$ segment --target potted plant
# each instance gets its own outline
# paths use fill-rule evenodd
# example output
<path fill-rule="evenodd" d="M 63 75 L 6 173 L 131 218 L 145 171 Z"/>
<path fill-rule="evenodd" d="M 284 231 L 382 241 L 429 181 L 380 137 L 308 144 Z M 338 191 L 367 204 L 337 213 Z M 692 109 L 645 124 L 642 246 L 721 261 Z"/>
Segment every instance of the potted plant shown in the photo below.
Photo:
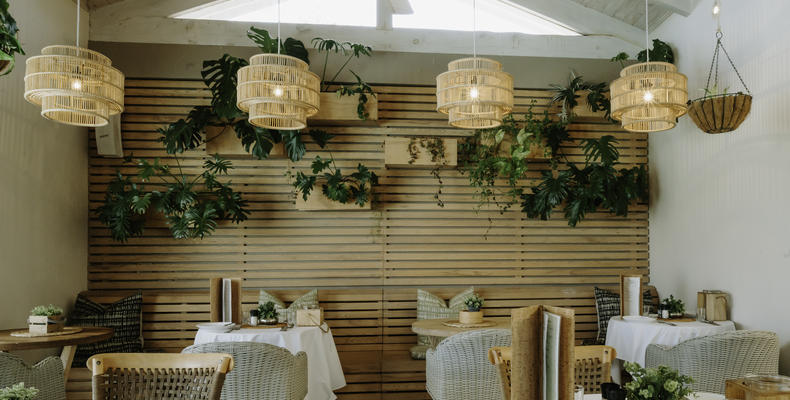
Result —
<path fill-rule="evenodd" d="M 292 183 L 297 193 L 296 208 L 304 211 L 330 209 L 337 210 L 360 209 L 370 209 L 373 186 L 378 185 L 378 176 L 364 165 L 359 162 L 355 171 L 346 175 L 337 166 L 330 151 L 328 160 L 317 155 L 311 165 L 312 174 L 307 174 L 302 171 L 296 173 Z M 328 143 L 334 136 L 322 130 L 309 130 L 309 134 L 320 148 L 324 149 Z M 321 184 L 321 192 L 324 196 L 316 196 L 314 189 L 317 184 Z"/>
<path fill-rule="evenodd" d="M 626 371 L 631 374 L 633 380 L 625 384 L 626 398 L 629 400 L 684 400 L 693 393 L 689 385 L 694 381 L 688 376 L 682 375 L 677 371 L 663 365 L 656 368 L 642 368 L 638 363 L 626 362 L 625 367 Z"/>
<path fill-rule="evenodd" d="M 0 389 L 0 400 L 30 400 L 35 398 L 38 394 L 39 390 L 33 387 L 25 387 L 24 381 L 11 386 Z"/>
<path fill-rule="evenodd" d="M 457 158 L 458 140 L 454 138 L 443 138 L 434 136 L 428 137 L 414 137 L 409 138 L 401 137 L 386 137 L 384 146 L 385 156 L 385 165 L 389 166 L 410 167 L 431 167 L 431 175 L 437 180 L 438 184 L 434 197 L 439 207 L 444 207 L 444 203 L 441 198 L 443 183 L 441 175 L 441 169 L 447 166 L 457 166 Z"/>
<path fill-rule="evenodd" d="M 273 325 L 278 323 L 278 313 L 275 307 L 274 302 L 270 301 L 265 303 L 258 306 L 258 323 L 265 325 Z"/>
<path fill-rule="evenodd" d="M 30 334 L 46 334 L 62 330 L 64 325 L 63 314 L 63 309 L 54 305 L 51 304 L 47 305 L 41 305 L 34 307 L 30 312 L 28 320 Z"/>
<path fill-rule="evenodd" d="M 476 293 L 475 293 L 465 299 L 464 303 L 467 309 L 465 310 L 461 310 L 459 314 L 459 322 L 462 324 L 479 324 L 483 322 L 483 312 L 481 308 L 485 300 Z"/>
<path fill-rule="evenodd" d="M 559 105 L 560 108 L 558 114 L 563 121 L 569 122 L 577 117 L 593 117 L 609 119 L 611 110 L 609 95 L 608 82 L 594 83 L 584 81 L 582 76 L 577 76 L 572 72 L 567 86 L 555 84 L 549 85 L 553 88 L 554 94 L 552 101 L 552 106 Z"/>
<path fill-rule="evenodd" d="M 378 120 L 378 106 L 375 94 L 369 84 L 364 81 L 356 72 L 349 70 L 357 82 L 350 85 L 342 85 L 334 91 L 330 90 L 338 78 L 352 60 L 364 56 L 371 57 L 372 51 L 371 47 L 359 43 L 343 42 L 317 37 L 312 40 L 313 45 L 320 53 L 324 53 L 323 65 L 321 69 L 321 87 L 320 102 L 321 106 L 317 114 L 311 117 L 312 120 L 352 121 L 357 120 Z M 327 70 L 330 60 L 330 54 L 341 57 L 342 63 L 331 78 L 327 79 Z"/>
<path fill-rule="evenodd" d="M 672 295 L 670 295 L 669 298 L 665 298 L 662 303 L 664 307 L 669 313 L 669 318 L 683 318 L 685 311 L 685 307 L 684 303 L 681 299 L 677 299 Z"/>
<path fill-rule="evenodd" d="M 6 0 L 0 0 L 0 76 L 8 74 L 13 70 L 15 59 L 14 54 L 25 54 L 18 39 L 18 28 L 14 19 L 10 14 L 8 10 L 10 3 Z"/>

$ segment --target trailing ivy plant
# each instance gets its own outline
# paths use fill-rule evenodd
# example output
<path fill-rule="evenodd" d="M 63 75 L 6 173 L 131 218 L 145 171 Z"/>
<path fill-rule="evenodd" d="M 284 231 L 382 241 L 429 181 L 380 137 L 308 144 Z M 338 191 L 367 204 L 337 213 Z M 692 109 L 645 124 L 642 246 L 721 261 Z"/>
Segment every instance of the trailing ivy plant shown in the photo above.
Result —
<path fill-rule="evenodd" d="M 593 83 L 585 81 L 582 76 L 577 76 L 572 71 L 566 87 L 558 84 L 551 84 L 554 94 L 552 99 L 552 103 L 559 103 L 561 107 L 560 117 L 563 121 L 570 122 L 575 116 L 573 109 L 578 106 L 579 92 L 584 91 L 588 92 L 586 97 L 589 109 L 593 112 L 604 111 L 605 113 L 604 118 L 609 119 L 611 110 L 610 101 L 608 97 L 609 88 L 607 82 Z"/>
<path fill-rule="evenodd" d="M 363 44 L 347 42 L 341 42 L 331 39 L 326 39 L 317 37 L 312 40 L 313 46 L 317 49 L 319 53 L 324 53 L 324 60 L 321 77 L 321 91 L 328 91 L 331 85 L 340 75 L 348 65 L 351 60 L 355 58 L 359 59 L 362 56 L 370 57 L 372 54 L 372 48 Z M 369 95 L 375 97 L 375 94 L 368 83 L 367 83 L 354 71 L 349 69 L 349 72 L 356 78 L 357 82 L 349 86 L 342 85 L 337 91 L 339 96 L 350 96 L 359 95 L 357 113 L 360 120 L 366 120 L 369 116 L 366 107 Z M 326 79 L 330 53 L 344 57 L 345 60 L 330 79 Z"/>
<path fill-rule="evenodd" d="M 420 148 L 427 150 L 430 155 L 434 167 L 430 171 L 432 176 L 438 181 L 438 186 L 434 197 L 439 207 L 444 207 L 445 204 L 441 198 L 443 187 L 443 181 L 441 175 L 441 168 L 447 165 L 448 161 L 446 157 L 446 149 L 444 140 L 442 138 L 433 136 L 434 137 L 411 137 L 408 145 L 408 149 L 410 157 L 408 163 L 412 164 L 418 159 L 420 152 Z"/>
<path fill-rule="evenodd" d="M 330 151 L 330 157 L 326 159 L 316 156 L 311 165 L 312 176 L 300 171 L 296 173 L 293 185 L 299 195 L 306 201 L 317 184 L 321 184 L 321 191 L 326 198 L 341 203 L 355 203 L 361 207 L 371 200 L 372 188 L 378 184 L 378 176 L 362 164 L 358 163 L 356 170 L 346 176 L 336 165 L 334 159 Z M 312 129 L 309 134 L 322 150 L 334 136 L 322 130 Z"/>
<path fill-rule="evenodd" d="M 9 7 L 9 0 L 0 0 L 0 76 L 8 74 L 13 70 L 15 58 L 14 54 L 20 54 L 24 55 L 25 53 L 18 39 L 18 27 L 15 20 L 8 11 Z M 2 64 L 10 65 L 3 72 Z"/>
<path fill-rule="evenodd" d="M 174 238 L 180 239 L 193 238 L 201 238 L 212 234 L 220 220 L 228 220 L 238 223 L 246 220 L 249 214 L 247 203 L 240 194 L 232 189 L 229 182 L 224 184 L 218 178 L 227 174 L 233 167 L 231 162 L 217 156 L 204 162 L 202 173 L 194 177 L 185 175 L 176 157 L 178 167 L 174 169 L 156 159 L 152 162 L 142 159 L 137 160 L 139 184 L 118 172 L 115 179 L 108 186 L 103 204 L 95 211 L 100 221 L 109 228 L 114 240 L 124 242 L 132 237 L 144 234 L 145 214 L 152 210 L 159 212 L 164 216 Z M 165 190 L 145 190 L 144 183 L 150 183 L 154 178 L 158 184 L 164 184 Z"/>
<path fill-rule="evenodd" d="M 536 147 L 543 149 L 545 156 L 558 156 L 561 143 L 569 138 L 565 121 L 555 121 L 550 118 L 547 111 L 541 117 L 535 116 L 531 106 L 522 119 L 517 119 L 518 115 L 512 114 L 505 117 L 501 126 L 493 129 L 477 130 L 473 136 L 459 143 L 459 170 L 468 176 L 471 186 L 475 188 L 479 198 L 478 209 L 493 202 L 502 213 L 519 202 L 524 189 L 518 183 L 528 169 L 528 157 Z M 497 180 L 505 180 L 507 187 L 504 191 L 496 186 Z"/>
<path fill-rule="evenodd" d="M 203 143 L 207 128 L 213 126 L 222 128 L 220 135 L 232 128 L 245 150 L 258 159 L 267 159 L 275 143 L 283 143 L 288 157 L 295 161 L 301 160 L 306 150 L 299 131 L 271 130 L 254 126 L 248 122 L 248 115 L 236 107 L 237 72 L 248 64 L 247 60 L 225 54 L 218 59 L 204 61 L 201 75 L 212 96 L 210 106 L 195 106 L 186 117 L 157 130 L 161 136 L 159 140 L 164 143 L 168 153 L 174 154 L 197 148 Z M 266 53 L 277 53 L 278 38 L 272 38 L 266 30 L 252 27 L 247 32 L 247 37 Z M 302 42 L 288 37 L 280 46 L 283 53 L 300 59 L 309 63 L 308 53 Z"/>
<path fill-rule="evenodd" d="M 648 201 L 648 176 L 644 166 L 628 168 L 618 168 L 619 152 L 615 146 L 617 142 L 613 136 L 607 135 L 597 139 L 585 139 L 583 147 L 586 161 L 583 169 L 567 161 L 565 169 L 559 170 L 556 165 L 552 169 L 543 173 L 542 180 L 532 188 L 531 193 L 522 194 L 522 209 L 529 218 L 549 219 L 554 208 L 562 206 L 569 225 L 575 227 L 588 214 L 602 208 L 618 216 L 627 216 L 630 204 L 635 201 Z"/>

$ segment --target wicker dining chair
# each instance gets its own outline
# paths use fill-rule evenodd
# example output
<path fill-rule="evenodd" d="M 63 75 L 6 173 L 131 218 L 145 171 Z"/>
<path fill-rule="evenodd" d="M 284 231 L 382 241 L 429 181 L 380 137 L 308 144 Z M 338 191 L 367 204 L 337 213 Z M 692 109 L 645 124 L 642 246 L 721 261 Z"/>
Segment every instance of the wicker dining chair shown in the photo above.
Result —
<path fill-rule="evenodd" d="M 5 352 L 0 352 L 0 388 L 9 387 L 23 381 L 26 387 L 36 387 L 39 391 L 36 400 L 65 400 L 66 396 L 63 363 L 59 357 L 48 357 L 32 366 L 29 365 L 18 356 Z"/>
<path fill-rule="evenodd" d="M 308 388 L 308 369 L 306 353 L 301 351 L 293 355 L 288 349 L 265 343 L 247 342 L 213 342 L 190 346 L 184 349 L 181 353 L 227 353 L 233 356 L 235 365 L 234 370 L 227 374 L 222 390 L 221 400 L 303 400 L 307 394 Z"/>
<path fill-rule="evenodd" d="M 610 346 L 598 345 L 590 346 L 577 346 L 574 348 L 575 358 L 575 369 L 574 376 L 576 385 L 580 385 L 584 387 L 584 393 L 591 394 L 597 394 L 601 393 L 601 384 L 611 382 L 611 367 L 613 362 L 616 357 L 616 350 Z"/>
<path fill-rule="evenodd" d="M 107 353 L 93 356 L 86 362 L 92 373 L 92 400 L 158 400 L 187 398 L 197 400 L 219 400 L 225 376 L 233 367 L 233 358 L 228 354 L 178 354 L 156 353 Z"/>
<path fill-rule="evenodd" d="M 584 386 L 585 393 L 592 394 L 601 393 L 601 383 L 611 382 L 611 365 L 616 356 L 616 350 L 610 346 L 596 345 L 594 346 L 576 346 L 574 350 L 576 363 L 574 372 L 575 384 Z M 511 369 L 512 347 L 492 347 L 488 352 L 489 361 L 496 366 L 502 390 L 504 400 L 510 400 L 511 394 Z"/>

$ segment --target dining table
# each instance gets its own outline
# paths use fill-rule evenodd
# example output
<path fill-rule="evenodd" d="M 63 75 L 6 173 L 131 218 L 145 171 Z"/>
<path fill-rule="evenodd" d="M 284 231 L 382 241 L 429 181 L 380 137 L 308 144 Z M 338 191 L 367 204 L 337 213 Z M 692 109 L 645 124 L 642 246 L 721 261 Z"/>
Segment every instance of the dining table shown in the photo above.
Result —
<path fill-rule="evenodd" d="M 701 392 L 697 392 L 687 397 L 690 400 L 725 400 L 725 396 L 720 394 Z M 584 394 L 584 400 L 602 400 L 602 394 Z"/>
<path fill-rule="evenodd" d="M 605 344 L 614 348 L 617 354 L 616 362 L 612 366 L 612 379 L 619 384 L 622 368 L 624 362 L 634 362 L 644 367 L 647 348 L 650 344 L 656 344 L 670 346 L 674 346 L 691 339 L 733 331 L 737 328 L 732 321 L 724 321 L 708 322 L 692 320 L 665 321 L 647 318 L 636 320 L 627 320 L 618 316 L 611 319 L 608 326 Z"/>
<path fill-rule="evenodd" d="M 483 329 L 504 329 L 511 330 L 511 322 L 510 318 L 503 318 L 494 320 L 486 320 L 491 322 L 485 326 L 471 327 L 462 327 L 447 325 L 457 321 L 457 319 L 425 319 L 415 321 L 412 325 L 412 331 L 417 334 L 427 336 L 430 346 L 435 348 L 442 339 L 459 333 Z"/>
<path fill-rule="evenodd" d="M 63 364 L 65 381 L 68 381 L 69 374 L 76 350 L 77 345 L 100 342 L 111 338 L 114 332 L 113 328 L 89 327 L 67 327 L 62 330 L 64 331 L 56 332 L 46 335 L 31 335 L 26 328 L 4 330 L 0 331 L 0 351 L 6 352 L 10 351 L 55 348 L 61 347 L 61 360 Z"/>
<path fill-rule="evenodd" d="M 327 326 L 308 326 L 300 327 L 296 326 L 284 330 L 280 328 L 244 328 L 223 332 L 211 331 L 203 329 L 199 329 L 195 337 L 194 344 L 199 344 L 215 342 L 252 342 L 265 343 L 288 349 L 293 355 L 301 351 L 307 353 L 308 375 L 308 393 L 304 400 L 334 400 L 336 396 L 333 391 L 344 387 L 346 383 L 340 361 L 331 331 Z"/>

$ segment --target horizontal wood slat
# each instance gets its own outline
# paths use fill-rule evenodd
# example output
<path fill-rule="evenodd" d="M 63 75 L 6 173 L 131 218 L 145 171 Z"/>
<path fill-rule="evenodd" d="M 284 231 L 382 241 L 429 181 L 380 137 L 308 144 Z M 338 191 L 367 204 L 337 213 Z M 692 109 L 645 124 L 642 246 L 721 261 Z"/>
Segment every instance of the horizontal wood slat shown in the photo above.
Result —
<path fill-rule="evenodd" d="M 577 228 L 569 228 L 560 211 L 549 221 L 528 220 L 516 207 L 501 214 L 494 206 L 480 207 L 466 176 L 451 167 L 441 169 L 443 208 L 434 199 L 437 183 L 429 168 L 385 167 L 383 143 L 386 137 L 437 136 L 459 139 L 473 132 L 447 127 L 446 117 L 435 111 L 435 88 L 426 86 L 375 86 L 379 103 L 379 122 L 374 125 L 325 126 L 336 138 L 323 150 L 305 136 L 308 153 L 302 161 L 258 160 L 245 156 L 230 157 L 235 167 L 229 178 L 249 202 L 250 219 L 239 225 L 221 221 L 214 235 L 203 240 L 173 240 L 163 218 L 150 218 L 144 236 L 116 244 L 91 212 L 88 287 L 93 297 L 107 303 L 131 290 L 144 290 L 144 332 L 146 351 L 177 351 L 193 342 L 195 323 L 208 320 L 207 279 L 217 276 L 242 277 L 246 289 L 271 288 L 287 300 L 311 287 L 317 287 L 338 348 L 349 385 L 338 393 L 341 399 L 424 399 L 424 363 L 409 359 L 408 349 L 416 342 L 409 326 L 416 316 L 416 287 L 431 286 L 430 290 L 448 298 L 466 286 L 477 285 L 487 301 L 487 313 L 496 318 L 508 316 L 510 308 L 534 304 L 548 304 L 571 307 L 577 311 L 577 339 L 595 336 L 595 310 L 592 298 L 592 286 L 616 287 L 620 273 L 648 275 L 648 204 L 635 204 L 628 217 L 614 217 L 605 212 L 591 213 Z M 121 116 L 124 154 L 159 159 L 175 168 L 173 157 L 165 153 L 155 129 L 181 118 L 194 105 L 209 104 L 210 94 L 201 81 L 127 79 L 125 113 Z M 381 176 L 375 192 L 376 201 L 370 210 L 336 211 L 296 211 L 294 193 L 285 171 L 307 171 L 314 156 L 328 157 L 330 152 L 345 171 L 362 162 Z M 647 135 L 630 133 L 602 120 L 586 119 L 568 126 L 572 140 L 560 148 L 570 162 L 584 162 L 579 140 L 611 134 L 617 138 L 623 166 L 647 165 Z M 99 157 L 90 134 L 89 201 L 92 212 L 103 202 L 104 192 L 117 170 L 136 179 L 136 168 L 117 159 Z M 548 90 L 520 89 L 516 91 L 516 111 L 544 112 L 552 95 Z M 186 176 L 197 176 L 207 155 L 204 146 L 181 155 L 180 164 Z M 89 376 L 78 369 L 69 385 L 69 398 L 89 398 Z M 533 185 L 550 166 L 548 162 L 534 162 L 521 184 Z M 245 292 L 245 305 L 251 307 L 258 296 L 251 289 Z"/>

